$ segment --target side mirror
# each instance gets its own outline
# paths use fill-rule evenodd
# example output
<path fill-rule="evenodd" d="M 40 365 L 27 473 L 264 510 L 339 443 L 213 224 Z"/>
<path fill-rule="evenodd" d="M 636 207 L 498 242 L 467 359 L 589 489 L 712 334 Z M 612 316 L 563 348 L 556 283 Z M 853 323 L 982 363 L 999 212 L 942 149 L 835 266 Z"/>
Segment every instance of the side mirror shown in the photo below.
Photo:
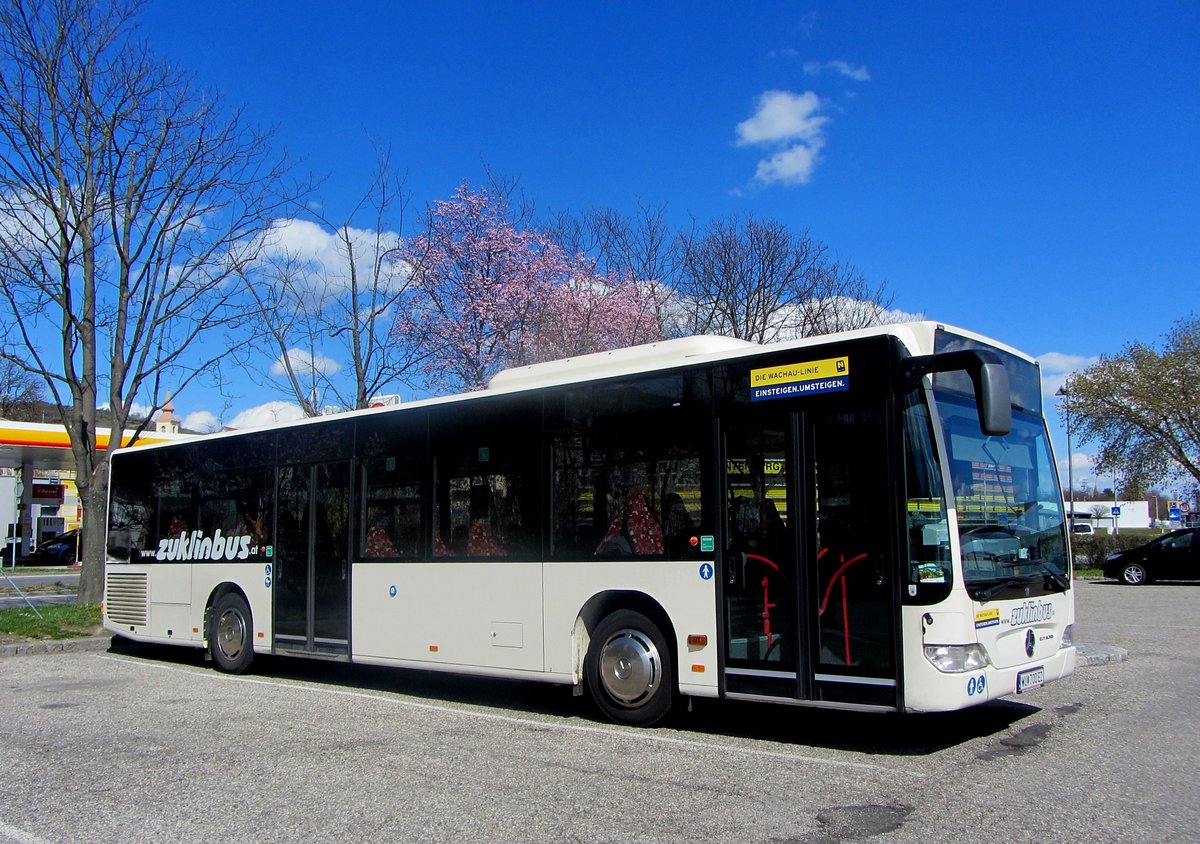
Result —
<path fill-rule="evenodd" d="M 965 371 L 972 380 L 981 431 L 988 436 L 1005 436 L 1011 431 L 1012 423 L 1010 388 L 1008 373 L 1000 359 L 995 353 L 985 350 L 965 350 L 910 358 L 904 361 L 904 372 L 915 385 L 924 375 L 939 372 Z"/>
<path fill-rule="evenodd" d="M 990 436 L 1005 436 L 1011 431 L 1012 419 L 1009 378 L 1006 368 L 999 362 L 982 364 L 977 371 L 967 370 L 971 376 L 975 392 L 981 429 L 984 434 Z"/>

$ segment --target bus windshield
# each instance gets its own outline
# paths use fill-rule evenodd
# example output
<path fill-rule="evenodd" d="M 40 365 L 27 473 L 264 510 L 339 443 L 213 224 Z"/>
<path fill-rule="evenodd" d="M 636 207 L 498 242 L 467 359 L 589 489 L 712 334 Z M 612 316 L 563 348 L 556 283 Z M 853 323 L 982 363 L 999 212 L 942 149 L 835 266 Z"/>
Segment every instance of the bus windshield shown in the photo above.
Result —
<path fill-rule="evenodd" d="M 962 555 L 964 581 L 970 595 L 978 602 L 1059 592 L 1069 589 L 1069 567 L 1063 501 L 1044 426 L 1039 416 L 1014 411 L 1011 433 L 1001 438 L 982 435 L 973 401 L 955 394 L 937 392 L 936 399 L 946 444 Z"/>

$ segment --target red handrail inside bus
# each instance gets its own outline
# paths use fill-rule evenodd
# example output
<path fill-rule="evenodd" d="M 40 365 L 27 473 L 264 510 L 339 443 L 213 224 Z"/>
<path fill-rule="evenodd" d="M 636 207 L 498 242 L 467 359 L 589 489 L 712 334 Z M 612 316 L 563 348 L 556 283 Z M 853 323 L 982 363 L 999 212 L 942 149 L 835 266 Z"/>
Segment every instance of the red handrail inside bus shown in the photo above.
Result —
<path fill-rule="evenodd" d="M 776 606 L 769 598 L 769 578 L 765 572 L 761 581 L 763 592 L 763 610 L 761 616 L 763 623 L 763 633 L 767 640 L 767 651 L 769 652 L 775 641 L 770 628 L 770 610 Z M 752 561 L 757 562 L 779 574 L 782 579 L 782 570 L 775 562 L 761 555 L 747 553 L 743 556 L 747 562 Z"/>
<path fill-rule="evenodd" d="M 848 608 L 848 591 L 846 581 L 846 571 L 856 563 L 868 557 L 865 551 L 847 560 L 843 555 L 840 559 L 840 564 L 829 580 L 818 610 L 820 616 L 824 615 L 834 587 L 840 583 L 841 588 L 844 652 L 845 663 L 848 667 L 852 661 Z M 768 652 L 774 644 L 774 637 L 771 631 L 770 618 L 770 611 L 777 606 L 769 598 L 769 577 L 765 571 L 761 580 L 763 609 L 761 615 L 763 626 L 763 634 L 766 638 Z M 782 579 L 786 579 L 779 565 L 768 558 L 757 554 L 745 553 L 744 557 L 747 562 L 754 561 L 777 573 Z M 825 548 L 818 553 L 818 561 L 829 551 Z"/>
<path fill-rule="evenodd" d="M 833 589 L 836 584 L 840 582 L 843 614 L 843 630 L 845 663 L 848 667 L 851 663 L 850 633 L 848 613 L 848 599 L 845 573 L 852 565 L 866 558 L 868 554 L 864 552 L 848 560 L 845 559 L 844 555 L 840 557 L 841 564 L 835 571 L 829 581 L 818 611 L 820 616 L 823 616 Z M 827 552 L 829 548 L 823 548 L 818 554 L 818 561 Z"/>

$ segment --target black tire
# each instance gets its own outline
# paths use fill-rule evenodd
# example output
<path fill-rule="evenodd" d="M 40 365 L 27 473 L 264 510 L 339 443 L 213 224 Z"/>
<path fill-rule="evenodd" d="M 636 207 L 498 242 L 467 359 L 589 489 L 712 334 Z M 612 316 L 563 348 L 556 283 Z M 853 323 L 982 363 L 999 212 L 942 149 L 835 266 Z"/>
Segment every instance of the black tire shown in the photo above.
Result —
<path fill-rule="evenodd" d="M 253 631 L 251 613 L 246 601 L 237 592 L 227 592 L 216 601 L 210 616 L 208 640 L 210 653 L 217 668 L 223 672 L 238 674 L 245 672 L 253 661 Z"/>
<path fill-rule="evenodd" d="M 603 619 L 592 633 L 585 664 L 585 677 L 591 697 L 603 715 L 614 722 L 634 726 L 649 726 L 663 718 L 672 708 L 675 696 L 673 663 L 668 643 L 658 626 L 639 612 L 619 609 Z"/>
<path fill-rule="evenodd" d="M 1120 575 L 1121 581 L 1128 585 L 1140 585 L 1145 584 L 1148 580 L 1147 574 L 1145 568 L 1141 565 L 1137 563 L 1128 563 L 1122 567 Z"/>

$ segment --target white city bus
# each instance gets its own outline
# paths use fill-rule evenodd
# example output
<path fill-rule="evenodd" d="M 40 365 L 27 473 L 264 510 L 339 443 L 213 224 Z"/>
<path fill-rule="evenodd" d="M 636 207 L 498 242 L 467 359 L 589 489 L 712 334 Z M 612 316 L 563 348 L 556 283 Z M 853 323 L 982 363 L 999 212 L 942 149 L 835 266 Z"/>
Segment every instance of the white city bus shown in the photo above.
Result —
<path fill-rule="evenodd" d="M 709 337 L 688 338 L 505 371 L 480 392 L 121 451 L 112 456 L 104 624 L 132 640 L 207 648 L 219 669 L 242 673 L 256 654 L 281 654 L 550 682 L 586 688 L 603 714 L 621 723 L 648 724 L 660 719 L 680 696 L 745 699 L 848 709 L 911 712 L 955 710 L 1042 685 L 1074 671 L 1072 577 L 1062 496 L 1042 413 L 1038 365 L 1024 354 L 964 331 L 924 321 L 772 345 Z"/>

